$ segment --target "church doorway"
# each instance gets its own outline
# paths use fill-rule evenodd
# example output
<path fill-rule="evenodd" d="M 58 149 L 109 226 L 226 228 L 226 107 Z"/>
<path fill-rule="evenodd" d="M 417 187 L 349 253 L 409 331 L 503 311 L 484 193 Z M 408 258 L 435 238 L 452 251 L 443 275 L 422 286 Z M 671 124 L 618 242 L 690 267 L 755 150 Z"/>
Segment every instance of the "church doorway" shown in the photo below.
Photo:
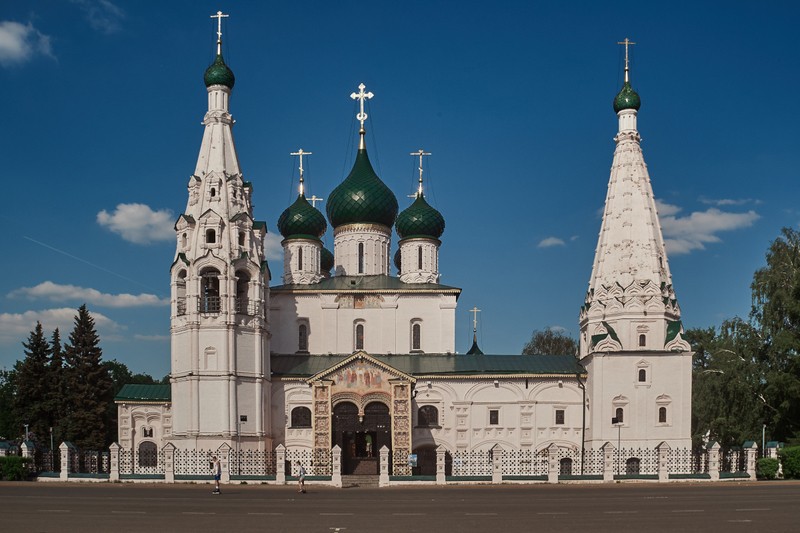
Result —
<path fill-rule="evenodd" d="M 365 406 L 363 415 L 359 414 L 357 405 L 350 402 L 343 402 L 336 405 L 333 410 L 332 433 L 332 442 L 342 448 L 342 475 L 377 475 L 379 471 L 379 451 L 384 445 L 391 450 L 391 416 L 387 405 L 379 402 L 371 402 Z"/>

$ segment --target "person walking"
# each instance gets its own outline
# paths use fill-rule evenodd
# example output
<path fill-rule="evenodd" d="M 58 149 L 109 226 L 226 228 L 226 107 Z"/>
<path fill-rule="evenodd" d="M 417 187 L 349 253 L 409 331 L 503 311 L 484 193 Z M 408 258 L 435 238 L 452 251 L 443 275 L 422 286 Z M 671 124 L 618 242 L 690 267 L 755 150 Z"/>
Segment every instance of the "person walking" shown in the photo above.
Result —
<path fill-rule="evenodd" d="M 213 456 L 210 464 L 212 472 L 215 482 L 215 487 L 212 493 L 217 495 L 221 493 L 219 484 L 221 476 L 221 465 L 219 460 L 217 456 Z"/>
<path fill-rule="evenodd" d="M 297 465 L 298 467 L 298 484 L 299 488 L 298 493 L 306 493 L 304 482 L 306 474 L 306 471 L 303 465 L 298 461 Z"/>

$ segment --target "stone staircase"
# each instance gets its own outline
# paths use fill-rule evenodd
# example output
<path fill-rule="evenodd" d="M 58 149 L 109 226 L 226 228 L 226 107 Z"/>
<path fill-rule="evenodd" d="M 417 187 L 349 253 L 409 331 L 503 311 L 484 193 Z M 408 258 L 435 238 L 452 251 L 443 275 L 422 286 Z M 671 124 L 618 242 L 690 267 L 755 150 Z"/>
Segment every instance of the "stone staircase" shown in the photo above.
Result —
<path fill-rule="evenodd" d="M 356 487 L 361 488 L 379 488 L 379 475 L 342 475 L 342 488 L 352 488 Z"/>

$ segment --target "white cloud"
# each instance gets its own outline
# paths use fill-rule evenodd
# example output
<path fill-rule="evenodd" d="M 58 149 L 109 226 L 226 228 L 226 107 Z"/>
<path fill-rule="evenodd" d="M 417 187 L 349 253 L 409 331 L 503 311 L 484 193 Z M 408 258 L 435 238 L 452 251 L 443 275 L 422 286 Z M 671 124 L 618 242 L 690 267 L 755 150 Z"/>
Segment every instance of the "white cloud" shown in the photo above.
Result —
<path fill-rule="evenodd" d="M 265 256 L 268 261 L 282 261 L 283 255 L 283 248 L 281 244 L 282 237 L 275 233 L 266 233 L 264 240 L 264 250 Z"/>
<path fill-rule="evenodd" d="M 714 205 L 719 207 L 726 206 L 739 206 L 749 204 L 751 203 L 759 206 L 762 202 L 757 199 L 748 198 L 738 199 L 716 199 L 700 198 L 701 202 L 708 205 Z"/>
<path fill-rule="evenodd" d="M 568 329 L 562 326 L 558 325 L 554 325 L 547 328 L 547 330 L 551 331 L 555 333 L 566 334 L 568 334 Z"/>
<path fill-rule="evenodd" d="M 565 241 L 559 238 L 555 237 L 547 237 L 539 242 L 537 246 L 539 248 L 545 248 L 557 246 L 566 246 Z"/>
<path fill-rule="evenodd" d="M 72 0 L 72 2 L 80 7 L 90 25 L 93 29 L 106 34 L 114 33 L 119 30 L 121 21 L 125 16 L 124 10 L 108 0 Z"/>
<path fill-rule="evenodd" d="M 36 30 L 31 23 L 24 25 L 20 23 L 11 21 L 0 21 L 0 65 L 6 66 L 23 63 L 38 55 L 53 57 L 51 46 L 50 37 Z"/>
<path fill-rule="evenodd" d="M 716 208 L 710 208 L 705 211 L 699 211 L 693 212 L 686 216 L 676 216 L 682 209 L 673 205 L 657 202 L 662 230 L 664 236 L 667 249 L 670 254 L 686 254 L 696 250 L 705 250 L 705 244 L 722 242 L 717 233 L 749 227 L 761 217 L 753 210 L 742 213 L 726 212 Z"/>
<path fill-rule="evenodd" d="M 137 340 L 148 341 L 154 341 L 159 342 L 168 341 L 172 338 L 168 335 L 150 335 L 136 334 L 132 337 Z"/>
<path fill-rule="evenodd" d="M 175 239 L 173 227 L 174 223 L 172 211 L 166 210 L 153 211 L 148 205 L 136 203 L 129 204 L 119 204 L 113 213 L 109 213 L 105 210 L 100 211 L 97 215 L 98 224 L 121 236 L 124 240 L 138 244 L 148 244 L 154 241 L 166 241 Z"/>
<path fill-rule="evenodd" d="M 95 289 L 69 285 L 56 284 L 50 281 L 46 281 L 33 287 L 25 287 L 17 289 L 9 293 L 9 297 L 26 297 L 30 299 L 42 298 L 58 302 L 70 301 L 91 303 L 100 306 L 116 308 L 123 308 L 149 306 L 164 306 L 169 304 L 169 298 L 160 298 L 156 295 L 144 293 L 135 295 L 125 293 L 119 294 L 102 293 Z"/>
<path fill-rule="evenodd" d="M 41 323 L 48 337 L 55 328 L 59 328 L 63 343 L 68 342 L 68 336 L 74 326 L 74 318 L 77 314 L 77 308 L 55 308 L 37 311 L 28 311 L 21 313 L 0 313 L 0 341 L 24 341 L 35 327 L 37 321 Z M 89 311 L 95 322 L 96 329 L 102 340 L 110 340 L 109 337 L 113 337 L 113 333 L 126 328 L 100 313 Z"/>

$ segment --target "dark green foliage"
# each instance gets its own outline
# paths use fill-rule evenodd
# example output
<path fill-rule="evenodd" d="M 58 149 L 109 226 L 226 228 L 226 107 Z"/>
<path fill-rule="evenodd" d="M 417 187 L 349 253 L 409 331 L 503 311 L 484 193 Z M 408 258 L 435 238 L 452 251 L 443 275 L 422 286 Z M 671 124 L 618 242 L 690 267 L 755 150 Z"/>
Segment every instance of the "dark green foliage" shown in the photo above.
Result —
<path fill-rule="evenodd" d="M 789 447 L 779 450 L 779 455 L 784 477 L 786 479 L 800 479 L 800 447 Z"/>
<path fill-rule="evenodd" d="M 64 355 L 61 343 L 59 329 L 55 328 L 51 340 L 51 355 L 48 369 L 50 386 L 46 399 L 47 409 L 49 416 L 49 425 L 52 429 L 54 446 L 57 447 L 59 443 L 63 441 L 63 426 L 66 414 L 66 411 L 63 400 L 66 393 L 64 373 Z M 49 441 L 46 446 L 49 448 Z"/>
<path fill-rule="evenodd" d="M 20 421 L 14 406 L 14 400 L 16 372 L 13 370 L 0 370 L 0 440 L 7 440 L 15 438 L 19 435 Z"/>
<path fill-rule="evenodd" d="M 49 421 L 50 417 L 45 399 L 48 395 L 50 386 L 48 368 L 49 359 L 51 351 L 49 344 L 44 336 L 41 323 L 37 323 L 35 329 L 31 332 L 27 341 L 23 343 L 25 358 L 15 364 L 16 375 L 15 386 L 14 407 L 21 423 L 29 426 L 29 437 L 32 441 L 43 444 L 49 437 Z"/>
<path fill-rule="evenodd" d="M 772 480 L 776 479 L 778 471 L 779 463 L 778 459 L 767 457 L 757 459 L 756 468 L 757 479 Z"/>
<path fill-rule="evenodd" d="M 30 459 L 11 455 L 13 456 L 0 457 L 0 479 L 10 481 L 15 481 L 26 480 L 29 476 L 29 464 L 33 461 Z"/>
<path fill-rule="evenodd" d="M 542 331 L 534 330 L 530 340 L 523 348 L 522 355 L 572 355 L 577 356 L 578 350 L 577 342 L 572 338 L 560 331 L 548 328 Z"/>
<path fill-rule="evenodd" d="M 78 310 L 73 331 L 69 337 L 69 343 L 65 348 L 65 360 L 66 366 L 64 372 L 66 392 L 64 402 L 67 410 L 64 439 L 72 442 L 80 448 L 98 450 L 103 449 L 110 443 L 107 442 L 111 420 L 109 416 L 109 406 L 113 398 L 112 381 L 108 374 L 107 368 L 102 364 L 102 352 L 93 319 L 84 304 Z"/>

